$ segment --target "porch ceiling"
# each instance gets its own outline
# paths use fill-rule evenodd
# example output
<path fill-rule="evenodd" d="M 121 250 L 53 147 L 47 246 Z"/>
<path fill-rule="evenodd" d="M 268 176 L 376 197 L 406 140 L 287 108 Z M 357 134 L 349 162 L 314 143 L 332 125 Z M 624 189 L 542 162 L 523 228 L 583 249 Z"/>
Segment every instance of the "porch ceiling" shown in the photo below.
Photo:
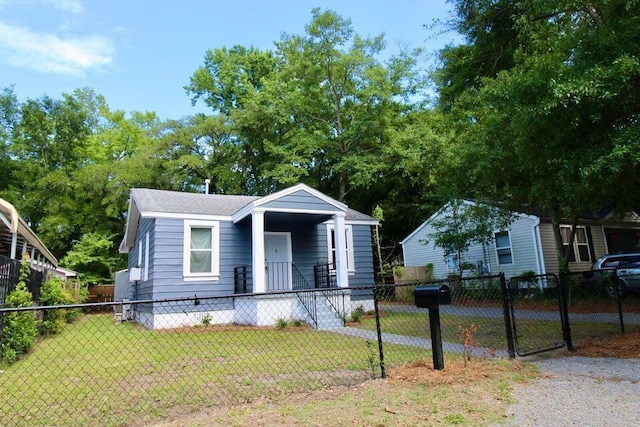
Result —
<path fill-rule="evenodd" d="M 267 227 L 274 223 L 285 223 L 308 224 L 318 224 L 331 219 L 331 215 L 315 214 L 292 213 L 282 212 L 265 212 L 265 220 Z"/>

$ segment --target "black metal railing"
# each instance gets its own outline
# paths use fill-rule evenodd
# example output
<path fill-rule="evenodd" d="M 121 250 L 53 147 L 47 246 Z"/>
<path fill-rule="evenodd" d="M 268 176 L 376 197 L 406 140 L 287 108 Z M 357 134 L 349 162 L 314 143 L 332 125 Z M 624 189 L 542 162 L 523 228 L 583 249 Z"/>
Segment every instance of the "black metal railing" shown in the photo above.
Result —
<path fill-rule="evenodd" d="M 346 296 L 344 290 L 336 288 L 337 289 L 325 289 L 320 291 L 321 294 L 326 300 L 329 305 L 334 311 L 336 316 L 342 319 L 346 318 L 346 307 L 345 300 Z"/>
<path fill-rule="evenodd" d="M 4 305 L 7 296 L 16 286 L 19 280 L 21 264 L 19 260 L 9 258 L 4 256 L 0 256 L 0 305 Z M 47 276 L 46 271 L 41 271 L 31 268 L 29 276 L 26 282 L 28 290 L 32 293 L 33 300 L 37 302 L 40 298 L 40 289 Z"/>
<path fill-rule="evenodd" d="M 251 281 L 251 275 L 248 266 L 245 266 L 234 267 L 234 286 L 235 294 L 241 294 L 252 293 L 253 289 Z"/>
<path fill-rule="evenodd" d="M 337 285 L 336 278 L 335 269 L 333 265 L 329 263 L 317 263 L 314 267 L 314 280 L 316 289 L 336 287 Z"/>
<path fill-rule="evenodd" d="M 317 305 L 316 292 L 297 292 L 297 296 L 299 300 L 308 314 L 311 320 L 311 326 L 315 329 L 318 325 Z"/>
<path fill-rule="evenodd" d="M 305 278 L 296 265 L 292 263 L 292 281 L 293 290 L 299 290 L 310 289 L 312 288 L 308 281 Z"/>

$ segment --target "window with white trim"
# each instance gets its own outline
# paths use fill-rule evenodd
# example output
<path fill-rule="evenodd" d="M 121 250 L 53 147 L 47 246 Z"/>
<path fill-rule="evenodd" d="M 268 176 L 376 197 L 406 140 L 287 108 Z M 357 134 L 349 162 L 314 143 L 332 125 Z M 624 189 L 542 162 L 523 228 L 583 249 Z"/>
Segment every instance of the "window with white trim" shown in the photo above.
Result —
<path fill-rule="evenodd" d="M 185 278 L 189 278 L 196 279 L 200 278 L 207 279 L 218 279 L 219 275 L 219 223 L 216 221 L 206 221 L 184 220 L 184 235 L 183 274 Z"/>
<path fill-rule="evenodd" d="M 512 248 L 509 231 L 505 230 L 497 232 L 494 233 L 496 252 L 497 265 L 508 265 L 514 263 L 513 259 Z"/>
<path fill-rule="evenodd" d="M 353 249 L 353 242 L 352 225 L 345 225 L 345 233 L 347 268 L 347 272 L 355 272 L 355 267 Z M 328 224 L 327 227 L 328 255 L 329 262 L 331 263 L 332 269 L 335 269 L 336 262 L 334 224 Z"/>
<path fill-rule="evenodd" d="M 568 262 L 591 262 L 592 258 L 591 255 L 586 227 L 582 226 L 576 226 L 576 231 L 575 236 L 569 255 Z M 560 225 L 560 229 L 563 246 L 566 252 L 567 245 L 568 247 L 571 234 L 572 227 L 568 225 Z"/>

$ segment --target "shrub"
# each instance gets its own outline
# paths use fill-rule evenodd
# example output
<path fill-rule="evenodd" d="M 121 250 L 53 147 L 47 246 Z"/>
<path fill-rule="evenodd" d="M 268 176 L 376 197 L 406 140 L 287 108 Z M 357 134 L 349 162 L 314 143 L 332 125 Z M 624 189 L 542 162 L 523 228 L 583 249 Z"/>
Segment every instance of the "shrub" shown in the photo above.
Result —
<path fill-rule="evenodd" d="M 65 288 L 65 284 L 60 278 L 51 278 L 44 282 L 41 289 L 41 302 L 45 305 L 49 306 L 62 305 L 69 305 L 82 302 L 82 292 L 77 293 L 72 289 Z M 66 323 L 70 323 L 81 315 L 81 311 L 78 307 L 70 309 L 49 309 L 44 311 L 43 320 L 40 325 L 40 333 L 46 336 L 60 333 L 63 329 Z"/>
<path fill-rule="evenodd" d="M 361 305 L 356 308 L 356 309 L 352 311 L 351 316 L 351 321 L 354 322 L 360 322 L 362 317 L 364 313 L 364 309 Z"/>
<path fill-rule="evenodd" d="M 7 363 L 12 363 L 29 350 L 34 343 L 37 335 L 37 321 L 35 311 L 20 311 L 6 313 L 3 320 L 2 333 L 0 340 L 0 360 Z M 29 307 L 33 305 L 32 295 L 27 288 L 26 283 L 30 270 L 28 257 L 25 257 L 21 263 L 20 274 L 20 280 L 14 290 L 7 295 L 6 301 L 6 305 L 11 308 Z"/>
<path fill-rule="evenodd" d="M 276 329 L 281 330 L 287 327 L 288 323 L 286 319 L 280 318 L 278 318 L 275 325 Z"/>

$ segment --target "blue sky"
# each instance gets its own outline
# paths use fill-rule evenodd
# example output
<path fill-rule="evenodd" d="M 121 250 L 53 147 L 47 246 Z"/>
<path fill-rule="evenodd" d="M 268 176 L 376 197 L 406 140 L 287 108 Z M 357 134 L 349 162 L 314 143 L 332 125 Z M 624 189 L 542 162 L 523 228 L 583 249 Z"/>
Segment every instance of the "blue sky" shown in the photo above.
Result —
<path fill-rule="evenodd" d="M 111 109 L 130 111 L 155 111 L 164 120 L 208 111 L 204 105 L 191 106 L 190 98 L 183 89 L 193 72 L 202 64 L 206 50 L 235 45 L 254 46 L 261 49 L 271 49 L 282 33 L 302 34 L 311 17 L 311 8 L 329 9 L 352 21 L 355 32 L 363 36 L 384 33 L 388 54 L 398 53 L 400 47 L 409 48 L 423 47 L 429 53 L 455 40 L 455 34 L 449 33 L 435 37 L 422 26 L 438 18 L 446 18 L 451 6 L 444 0 L 268 0 L 0 0 L 0 86 L 14 85 L 19 99 L 36 98 L 44 94 L 57 98 L 80 87 L 90 87 L 104 96 Z"/>

